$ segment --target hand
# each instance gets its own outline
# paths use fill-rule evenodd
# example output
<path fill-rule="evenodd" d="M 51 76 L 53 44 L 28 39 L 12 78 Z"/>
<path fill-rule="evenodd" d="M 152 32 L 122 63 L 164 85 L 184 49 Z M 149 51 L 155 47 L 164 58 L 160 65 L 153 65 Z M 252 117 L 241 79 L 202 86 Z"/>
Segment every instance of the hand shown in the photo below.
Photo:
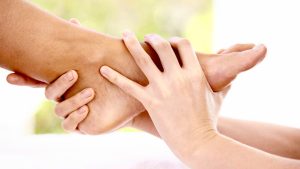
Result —
<path fill-rule="evenodd" d="M 253 59 L 252 55 L 248 55 L 248 51 L 255 47 L 254 46 L 253 44 L 236 44 L 226 49 L 222 49 L 218 51 L 218 55 L 219 54 L 223 56 L 218 56 L 221 63 L 215 62 L 210 65 L 210 67 L 214 67 L 219 68 L 217 67 L 223 66 L 221 64 L 225 59 L 226 61 L 225 57 L 231 55 L 235 53 L 239 54 L 239 58 L 240 57 L 244 59 L 239 61 L 240 64 L 244 64 L 244 67 L 250 67 L 250 65 L 254 66 L 255 64 L 254 63 L 255 59 Z M 152 134 L 158 137 L 160 137 L 159 133 L 157 131 L 148 113 L 149 112 L 144 112 L 134 118 L 128 125 L 134 128 L 140 129 L 147 132 Z M 223 68 L 221 73 L 213 73 L 213 70 L 211 74 L 219 74 L 219 81 L 227 81 L 227 82 L 223 83 L 226 85 L 231 83 L 235 76 L 227 76 L 223 77 L 223 75 L 229 75 L 225 72 Z M 232 63 L 238 65 L 237 60 L 233 58 L 227 58 L 230 60 L 226 63 L 223 65 L 227 65 L 230 64 L 228 62 L 234 62 Z M 221 87 L 225 90 L 228 90 L 230 88 L 230 84 L 227 88 Z M 249 57 L 248 61 L 245 60 Z M 213 83 L 211 80 L 210 84 Z M 212 57 L 214 56 L 210 56 L 208 57 Z M 263 57 L 260 58 L 263 59 Z"/>
<path fill-rule="evenodd" d="M 178 38 L 172 39 L 169 43 L 157 35 L 149 35 L 145 37 L 145 41 L 157 52 L 164 68 L 163 73 L 158 69 L 149 56 L 143 49 L 134 35 L 130 32 L 125 32 L 123 39 L 125 44 L 139 67 L 143 71 L 149 82 L 148 86 L 143 86 L 135 82 L 130 80 L 111 68 L 106 66 L 101 67 L 101 74 L 111 82 L 136 99 L 141 102 L 148 112 L 154 124 L 160 135 L 174 152 L 180 156 L 187 153 L 192 153 L 193 148 L 213 138 L 217 133 L 216 129 L 217 119 L 216 113 L 219 111 L 222 100 L 226 92 L 214 93 L 209 84 L 198 61 L 194 51 L 188 41 Z M 172 49 L 172 46 L 177 48 L 183 64 L 181 68 Z"/>
<path fill-rule="evenodd" d="M 72 70 L 67 73 L 63 75 L 54 82 L 52 84 L 48 85 L 45 92 L 46 96 L 49 100 L 54 100 L 58 102 L 59 102 L 56 106 L 55 111 L 56 115 L 64 119 L 62 123 L 62 126 L 66 131 L 73 132 L 75 131 L 80 132 L 77 128 L 79 123 L 83 121 L 87 116 L 89 111 L 87 104 L 91 101 L 92 101 L 95 95 L 95 93 L 93 89 L 89 88 L 87 88 L 78 93 L 70 98 L 64 101 L 60 102 L 61 98 L 64 94 L 70 87 L 74 85 L 78 78 L 78 74 L 76 73 L 77 72 Z M 76 106 L 79 105 L 81 106 Z"/>

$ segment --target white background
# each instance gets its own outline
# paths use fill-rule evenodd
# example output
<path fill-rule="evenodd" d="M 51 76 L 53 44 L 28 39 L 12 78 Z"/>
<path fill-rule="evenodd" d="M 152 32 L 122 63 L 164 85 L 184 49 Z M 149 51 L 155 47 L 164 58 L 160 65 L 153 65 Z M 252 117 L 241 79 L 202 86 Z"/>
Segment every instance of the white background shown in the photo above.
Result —
<path fill-rule="evenodd" d="M 218 49 L 226 47 L 236 43 L 245 43 L 249 42 L 265 44 L 268 48 L 268 53 L 266 59 L 257 67 L 243 74 L 235 81 L 231 91 L 228 96 L 223 108 L 223 115 L 237 118 L 250 119 L 277 123 L 291 126 L 300 127 L 300 101 L 299 97 L 300 91 L 300 55 L 299 51 L 300 27 L 300 1 L 294 0 L 280 0 L 276 1 L 268 0 L 215 0 L 214 6 L 215 11 L 214 36 L 214 48 Z"/>

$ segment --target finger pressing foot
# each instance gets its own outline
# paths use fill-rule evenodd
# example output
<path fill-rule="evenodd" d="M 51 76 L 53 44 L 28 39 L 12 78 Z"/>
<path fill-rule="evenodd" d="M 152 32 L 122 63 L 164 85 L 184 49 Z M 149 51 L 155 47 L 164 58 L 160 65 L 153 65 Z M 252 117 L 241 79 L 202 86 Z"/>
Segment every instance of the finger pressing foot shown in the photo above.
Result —
<path fill-rule="evenodd" d="M 55 111 L 56 115 L 63 118 L 67 116 L 72 112 L 85 105 L 91 101 L 94 97 L 95 93 L 93 89 L 90 88 L 86 89 L 85 89 L 79 93 L 72 97 L 56 105 Z"/>
<path fill-rule="evenodd" d="M 69 115 L 62 123 L 62 125 L 63 129 L 67 131 L 72 132 L 76 131 L 77 127 L 81 121 L 82 122 L 85 119 L 88 113 L 88 107 L 86 106 L 84 106 L 79 109 L 75 111 L 70 114 Z"/>
<path fill-rule="evenodd" d="M 56 101 L 60 101 L 60 99 L 69 88 L 74 85 L 78 78 L 78 74 L 73 70 L 70 71 L 60 77 L 46 88 L 45 94 L 47 99 Z"/>

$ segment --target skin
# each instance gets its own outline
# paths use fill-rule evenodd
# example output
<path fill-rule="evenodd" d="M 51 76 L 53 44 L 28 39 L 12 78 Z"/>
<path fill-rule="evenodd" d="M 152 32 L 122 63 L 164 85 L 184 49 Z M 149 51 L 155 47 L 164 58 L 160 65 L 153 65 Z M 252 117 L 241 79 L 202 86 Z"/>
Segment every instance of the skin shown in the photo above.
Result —
<path fill-rule="evenodd" d="M 191 168 L 222 168 L 226 169 L 239 168 L 273 168 L 283 169 L 300 168 L 300 161 L 279 157 L 247 146 L 220 134 L 217 130 L 217 114 L 220 109 L 223 97 L 225 96 L 227 91 L 219 92 L 213 92 L 208 82 L 200 65 L 195 61 L 197 57 L 188 41 L 177 38 L 172 40 L 171 44 L 157 35 L 149 35 L 144 38 L 157 52 L 161 60 L 164 67 L 164 72 L 160 71 L 140 45 L 132 32 L 125 32 L 123 39 L 126 45 L 133 56 L 137 64 L 141 69 L 149 80 L 149 84 L 146 86 L 139 84 L 129 79 L 110 67 L 106 66 L 101 67 L 101 74 L 111 82 L 133 97 L 141 102 L 148 112 L 157 130 L 161 137 L 171 149 L 185 164 Z M 171 45 L 177 45 L 183 65 L 181 67 L 172 49 Z"/>
<path fill-rule="evenodd" d="M 145 111 L 144 107 L 136 100 L 100 76 L 98 70 L 103 65 L 108 65 L 112 67 L 133 80 L 142 84 L 147 84 L 148 82 L 145 76 L 137 66 L 121 39 L 113 37 L 100 33 L 72 24 L 50 14 L 36 7 L 25 1 L 15 0 L 0 0 L 0 7 L 1 12 L 0 17 L 0 67 L 11 70 L 18 73 L 49 84 L 55 80 L 61 75 L 71 70 L 75 70 L 78 74 L 78 81 L 65 93 L 64 98 L 73 98 L 75 94 L 88 87 L 93 88 L 95 97 L 87 106 L 89 111 L 88 116 L 79 124 L 78 128 L 83 132 L 89 134 L 98 134 L 114 130 L 119 128 L 130 122 L 136 116 L 140 113 Z M 209 55 L 197 53 L 198 60 L 202 65 L 208 80 L 211 86 L 214 91 L 219 91 L 228 85 L 235 78 L 238 73 L 250 69 L 264 58 L 267 49 L 263 46 L 254 49 L 252 44 L 246 51 L 240 52 L 217 55 Z M 143 43 L 143 47 L 152 58 L 157 65 L 161 68 L 159 59 L 154 51 L 147 44 Z M 51 99 L 58 99 L 48 93 L 45 95 Z"/>
<path fill-rule="evenodd" d="M 231 119 L 220 117 L 218 121 L 218 129 L 220 133 L 248 145 L 273 154 L 289 158 L 300 159 L 300 149 L 298 144 L 300 141 L 299 129 L 290 128 L 271 124 L 260 123 L 256 122 Z M 76 131 L 78 124 L 86 118 L 87 113 L 81 114 L 78 108 L 86 105 L 90 101 L 79 94 L 72 100 L 68 100 L 64 101 L 63 106 L 59 102 L 58 107 L 64 107 L 64 114 L 57 113 L 58 116 L 64 119 L 62 125 L 66 131 Z M 68 74 L 63 75 L 47 87 L 46 93 L 48 93 L 56 98 L 60 98 L 76 81 L 78 76 L 76 72 L 73 71 L 75 78 L 69 81 L 67 77 L 63 78 Z M 129 126 L 143 130 L 159 137 L 160 136 L 147 112 L 145 112 L 135 117 L 128 125 Z M 8 76 L 8 82 L 17 85 L 22 85 L 34 87 L 46 87 L 47 84 L 34 80 L 19 74 L 13 73 Z M 246 45 L 235 45 L 227 49 L 220 50 L 220 52 L 235 52 L 242 51 Z M 75 19 L 71 19 L 71 22 L 78 23 Z"/>

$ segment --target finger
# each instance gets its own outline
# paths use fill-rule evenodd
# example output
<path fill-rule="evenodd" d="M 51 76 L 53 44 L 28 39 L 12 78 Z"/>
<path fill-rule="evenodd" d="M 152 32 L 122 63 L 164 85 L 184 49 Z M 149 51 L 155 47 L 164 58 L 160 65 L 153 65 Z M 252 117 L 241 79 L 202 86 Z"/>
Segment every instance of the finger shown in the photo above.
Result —
<path fill-rule="evenodd" d="M 74 85 L 78 78 L 78 74 L 73 70 L 70 71 L 61 76 L 56 80 L 48 86 L 47 87 L 45 91 L 46 98 L 50 100 L 59 101 L 60 99 L 69 88 Z"/>
<path fill-rule="evenodd" d="M 62 122 L 62 126 L 64 130 L 71 132 L 72 132 L 76 131 L 79 124 L 81 122 L 87 117 L 88 113 L 88 108 L 86 105 L 77 110 L 73 112 Z"/>
<path fill-rule="evenodd" d="M 95 93 L 93 89 L 89 88 L 88 88 L 86 89 L 85 89 L 79 93 L 78 93 L 72 97 L 56 105 L 55 111 L 56 115 L 63 118 L 67 116 L 72 112 L 85 105 L 91 101 L 94 97 Z"/>
<path fill-rule="evenodd" d="M 133 57 L 136 63 L 145 75 L 149 81 L 151 81 L 156 78 L 161 74 L 159 70 L 153 62 L 149 55 L 144 50 L 135 36 L 132 32 L 127 31 L 123 33 L 123 39 L 126 46 L 129 51 Z"/>
<path fill-rule="evenodd" d="M 171 43 L 172 47 L 177 48 L 178 51 L 183 64 L 183 67 L 187 69 L 192 69 L 198 66 L 199 67 L 200 65 L 194 50 L 193 49 L 189 41 L 183 38 L 175 37 L 171 39 L 170 40 L 170 45 Z"/>
<path fill-rule="evenodd" d="M 37 88 L 45 87 L 47 84 L 43 82 L 38 81 L 28 77 L 27 76 L 16 73 L 12 73 L 7 76 L 7 82 L 14 85 L 23 86 L 27 86 Z"/>
<path fill-rule="evenodd" d="M 165 72 L 177 70 L 180 68 L 180 65 L 172 48 L 169 42 L 165 40 L 158 35 L 152 34 L 153 35 L 149 35 L 145 36 L 145 42 L 149 44 L 155 51 L 158 55 L 159 57 Z"/>
<path fill-rule="evenodd" d="M 145 98 L 145 93 L 142 86 L 130 80 L 111 68 L 106 66 L 102 66 L 100 70 L 101 74 L 112 83 L 119 87 L 121 89 L 126 93 L 130 95 L 135 98 L 141 102 L 143 102 Z"/>
<path fill-rule="evenodd" d="M 255 44 L 236 44 L 232 46 L 227 49 L 223 50 L 221 54 L 223 54 L 235 52 L 242 52 L 246 50 L 253 49 L 251 48 L 255 47 Z"/>
<path fill-rule="evenodd" d="M 69 21 L 74 24 L 77 25 L 79 25 L 80 27 L 81 24 L 79 20 L 75 18 L 71 18 Z"/>

